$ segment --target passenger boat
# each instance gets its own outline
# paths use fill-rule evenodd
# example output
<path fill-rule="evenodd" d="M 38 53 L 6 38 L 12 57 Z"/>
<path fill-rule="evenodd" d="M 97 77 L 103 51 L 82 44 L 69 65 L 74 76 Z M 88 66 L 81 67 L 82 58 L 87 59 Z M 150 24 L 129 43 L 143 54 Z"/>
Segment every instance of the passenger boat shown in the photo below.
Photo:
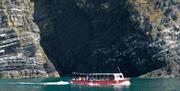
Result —
<path fill-rule="evenodd" d="M 72 78 L 71 84 L 87 85 L 114 85 L 125 86 L 129 86 L 130 84 L 130 83 L 129 79 L 125 78 L 124 77 L 122 73 L 91 73 L 87 74 L 83 73 L 76 73 L 74 74 L 79 75 L 73 79 Z"/>

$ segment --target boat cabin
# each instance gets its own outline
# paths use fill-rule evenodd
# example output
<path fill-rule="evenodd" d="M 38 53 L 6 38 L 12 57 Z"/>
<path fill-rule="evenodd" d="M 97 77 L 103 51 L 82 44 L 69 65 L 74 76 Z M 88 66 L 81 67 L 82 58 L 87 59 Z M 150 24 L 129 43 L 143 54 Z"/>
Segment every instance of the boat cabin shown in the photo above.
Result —
<path fill-rule="evenodd" d="M 78 80 L 82 81 L 80 80 L 89 81 L 107 81 L 120 80 L 124 79 L 124 77 L 122 73 L 94 73 L 88 74 L 80 73 L 75 74 L 77 75 L 74 80 Z"/>

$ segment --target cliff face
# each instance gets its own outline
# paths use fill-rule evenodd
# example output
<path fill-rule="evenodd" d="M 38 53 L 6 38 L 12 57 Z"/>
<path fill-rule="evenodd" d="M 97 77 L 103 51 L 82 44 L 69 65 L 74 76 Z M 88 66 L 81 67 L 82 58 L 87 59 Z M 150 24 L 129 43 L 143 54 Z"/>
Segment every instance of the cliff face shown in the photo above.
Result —
<path fill-rule="evenodd" d="M 58 76 L 58 74 L 55 69 L 51 62 L 48 59 L 44 53 L 39 43 L 40 43 L 40 38 L 39 29 L 35 23 L 33 22 L 34 4 L 31 0 L 1 0 L 0 3 L 0 78 L 24 78 L 41 77 Z"/>
<path fill-rule="evenodd" d="M 164 67 L 159 69 L 145 75 L 143 76 L 168 76 L 166 75 L 175 76 L 180 76 L 180 49 L 179 51 L 180 45 L 179 46 L 180 40 L 179 42 L 180 34 L 180 0 L 132 0 L 131 2 L 133 7 L 135 7 L 135 10 L 130 10 L 131 14 L 131 20 L 137 22 L 139 26 L 138 25 L 138 29 L 142 31 L 144 33 L 151 38 L 150 44 L 148 44 L 148 47 L 151 49 L 155 48 L 158 49 L 155 53 L 152 54 L 151 58 L 154 58 L 154 61 L 162 61 L 167 65 Z"/>
<path fill-rule="evenodd" d="M 126 76 L 142 76 L 155 77 L 159 76 L 163 77 L 172 76 L 180 76 L 180 52 L 179 48 L 180 28 L 180 0 L 1 0 L 0 3 L 0 78 L 18 78 L 41 77 L 58 76 L 58 75 L 52 63 L 47 59 L 46 54 L 52 61 L 60 73 L 60 71 L 64 74 L 69 74 L 74 71 L 79 72 L 117 72 L 118 65 Z M 46 55 L 40 45 L 40 32 L 41 34 L 41 43 L 45 50 Z M 39 25 L 41 32 L 34 22 L 33 14 L 35 18 L 35 22 Z M 35 14 L 33 13 L 35 8 Z"/>
<path fill-rule="evenodd" d="M 117 72 L 118 65 L 126 76 L 139 76 L 141 75 L 151 77 L 155 77 L 160 76 L 164 77 L 171 76 L 180 76 L 180 57 L 179 42 L 180 30 L 179 26 L 180 22 L 180 0 L 55 0 L 51 1 L 47 0 L 36 0 L 36 9 L 35 18 L 41 30 L 42 40 L 41 42 L 46 51 L 47 55 L 52 59 L 56 66 L 62 73 L 66 74 L 70 73 L 74 71 L 81 72 Z"/>

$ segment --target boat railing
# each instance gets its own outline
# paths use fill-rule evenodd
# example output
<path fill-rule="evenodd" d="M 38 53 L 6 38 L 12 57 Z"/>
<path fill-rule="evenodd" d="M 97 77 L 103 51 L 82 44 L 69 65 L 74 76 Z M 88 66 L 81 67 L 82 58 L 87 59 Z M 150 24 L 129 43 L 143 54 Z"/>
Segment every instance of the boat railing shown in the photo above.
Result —
<path fill-rule="evenodd" d="M 113 81 L 115 79 L 113 78 L 103 78 L 102 76 L 102 78 L 90 77 L 92 78 L 88 77 L 77 77 L 71 80 L 85 81 Z"/>

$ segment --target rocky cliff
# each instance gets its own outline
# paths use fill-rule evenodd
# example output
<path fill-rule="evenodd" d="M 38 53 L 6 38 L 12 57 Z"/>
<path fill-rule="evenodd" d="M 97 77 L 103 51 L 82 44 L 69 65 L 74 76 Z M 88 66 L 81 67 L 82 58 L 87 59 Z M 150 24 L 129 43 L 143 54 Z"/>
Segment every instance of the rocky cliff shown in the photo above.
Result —
<path fill-rule="evenodd" d="M 179 44 L 180 32 L 180 0 L 50 0 L 36 0 L 36 8 L 35 19 L 41 29 L 42 45 L 45 49 L 47 54 L 51 60 L 55 63 L 58 70 L 64 74 L 68 74 L 74 71 L 81 72 L 117 72 L 118 65 L 126 76 L 138 76 L 159 77 L 180 76 L 180 48 Z"/>
<path fill-rule="evenodd" d="M 152 54 L 151 58 L 154 58 L 154 61 L 161 61 L 165 63 L 165 66 L 149 73 L 143 76 L 172 76 L 172 77 L 176 76 L 180 76 L 180 49 L 179 51 L 180 46 L 179 43 L 180 43 L 179 39 L 180 33 L 180 0 L 132 0 L 132 4 L 135 8 L 136 9 L 132 11 L 130 10 L 132 13 L 131 19 L 136 22 L 138 22 L 138 29 L 142 31 L 144 33 L 151 38 L 150 44 L 147 45 L 149 46 L 147 47 L 159 49 L 154 53 Z"/>
<path fill-rule="evenodd" d="M 28 78 L 41 77 L 58 76 L 58 74 L 55 69 L 52 63 L 49 61 L 40 45 L 40 34 L 38 26 L 33 22 L 34 4 L 31 0 L 0 0 L 0 78 Z"/>
<path fill-rule="evenodd" d="M 175 77 L 180 76 L 180 47 L 179 43 L 180 33 L 180 0 L 1 0 L 0 3 L 0 78 L 17 78 L 40 77 L 56 76 L 58 75 L 53 65 L 54 64 L 57 70 L 63 74 L 70 74 L 74 71 L 79 72 L 117 72 L 117 67 L 120 67 L 121 71 L 127 76 L 139 76 L 143 75 L 143 77 Z M 47 59 L 46 53 L 53 63 L 53 64 Z M 40 38 L 41 40 L 42 49 L 40 45 Z M 46 55 L 42 50 L 45 49 Z"/>

